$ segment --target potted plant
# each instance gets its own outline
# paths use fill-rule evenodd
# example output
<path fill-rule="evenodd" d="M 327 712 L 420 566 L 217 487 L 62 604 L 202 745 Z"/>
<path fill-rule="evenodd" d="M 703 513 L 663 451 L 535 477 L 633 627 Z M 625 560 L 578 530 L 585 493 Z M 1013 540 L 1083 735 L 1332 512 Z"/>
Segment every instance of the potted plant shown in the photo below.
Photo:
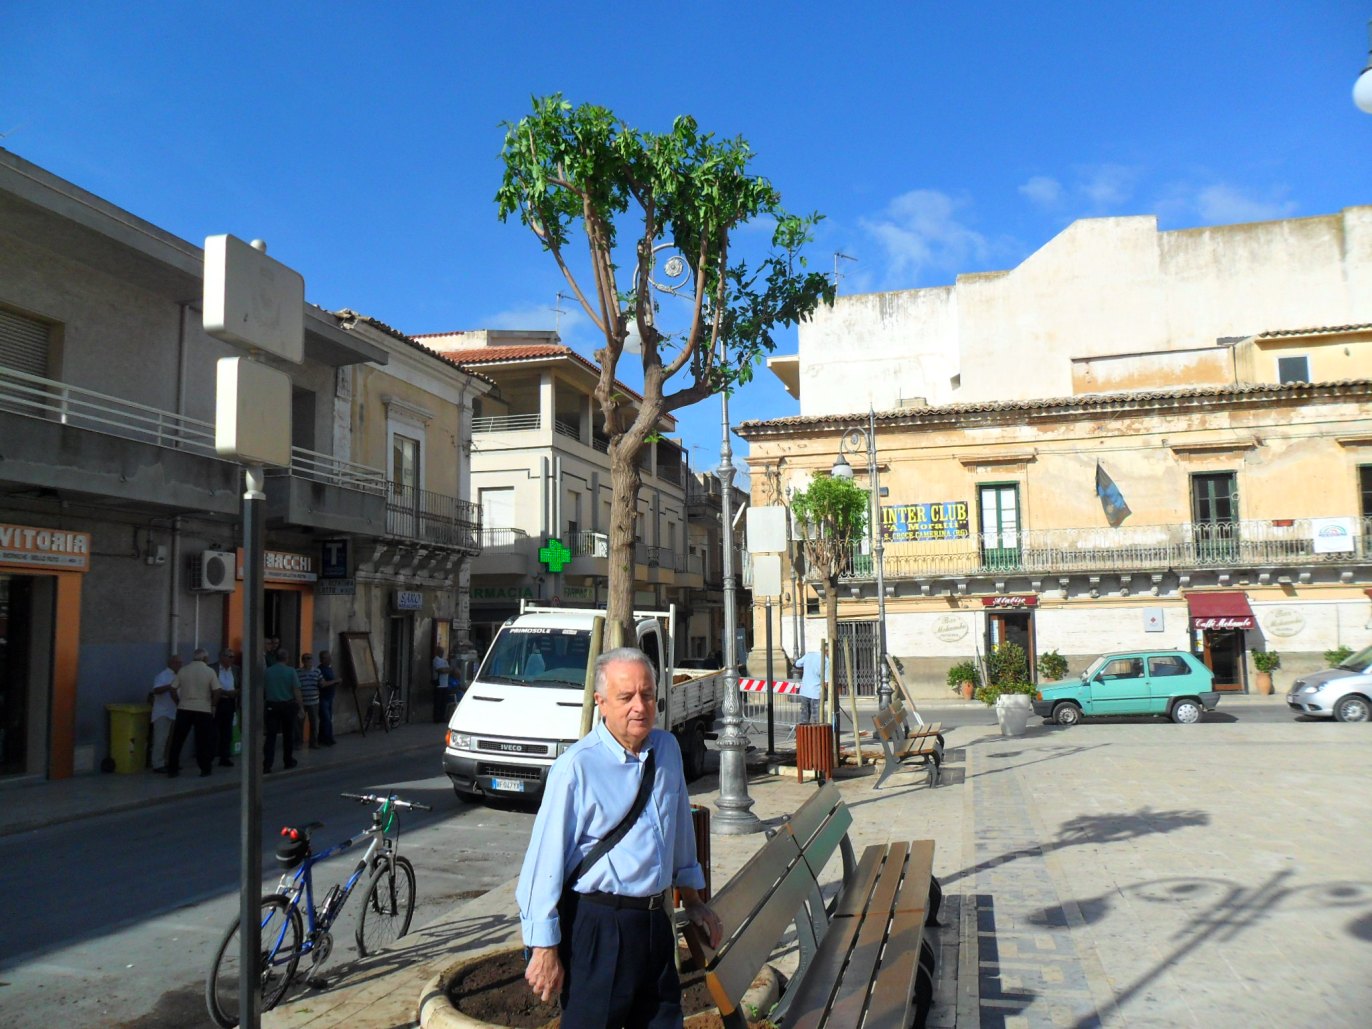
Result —
<path fill-rule="evenodd" d="M 954 664 L 947 672 L 947 684 L 955 693 L 959 693 L 963 699 L 972 699 L 976 689 L 980 684 L 980 674 L 977 664 L 971 659 Z"/>
<path fill-rule="evenodd" d="M 1263 695 L 1269 695 L 1273 693 L 1273 687 L 1272 672 L 1280 667 L 1280 656 L 1278 652 L 1271 650 L 1253 652 L 1253 662 L 1257 671 L 1256 682 L 1258 692 Z"/>
<path fill-rule="evenodd" d="M 977 697 L 989 705 L 994 704 L 1002 735 L 1016 736 L 1024 733 L 1032 711 L 1031 696 L 1036 688 L 1030 682 L 1027 656 L 1022 646 L 1006 641 L 988 655 L 988 670 L 990 682 L 977 691 Z"/>
<path fill-rule="evenodd" d="M 1068 673 L 1068 662 L 1054 649 L 1040 655 L 1037 664 L 1037 670 L 1040 681 L 1055 682 L 1065 679 Z"/>

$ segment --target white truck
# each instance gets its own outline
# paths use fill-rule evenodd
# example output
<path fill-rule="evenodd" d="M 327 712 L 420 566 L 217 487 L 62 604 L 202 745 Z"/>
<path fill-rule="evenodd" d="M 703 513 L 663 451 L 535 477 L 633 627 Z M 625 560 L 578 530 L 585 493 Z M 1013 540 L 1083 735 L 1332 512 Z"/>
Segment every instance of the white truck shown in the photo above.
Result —
<path fill-rule="evenodd" d="M 591 658 L 602 650 L 595 637 L 604 623 L 604 611 L 527 606 L 501 628 L 451 718 L 446 734 L 443 767 L 459 796 L 469 798 L 484 795 L 539 800 L 553 761 L 583 735 L 583 727 L 600 718 L 592 700 Z M 662 658 L 674 654 L 669 627 L 675 624 L 675 610 L 635 613 L 635 644 L 648 655 L 659 672 L 658 727 L 673 732 L 680 744 L 688 781 L 703 773 L 707 739 L 724 695 L 723 671 L 669 668 Z"/>

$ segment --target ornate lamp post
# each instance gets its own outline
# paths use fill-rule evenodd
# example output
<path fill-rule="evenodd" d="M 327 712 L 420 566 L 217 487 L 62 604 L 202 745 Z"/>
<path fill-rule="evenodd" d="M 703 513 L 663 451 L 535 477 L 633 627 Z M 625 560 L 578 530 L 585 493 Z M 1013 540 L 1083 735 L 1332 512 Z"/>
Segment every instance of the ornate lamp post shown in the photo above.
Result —
<path fill-rule="evenodd" d="M 735 472 L 731 447 L 728 394 L 721 391 L 722 413 L 721 461 L 717 474 L 722 483 L 721 513 L 722 521 L 724 617 L 724 643 L 725 687 L 723 713 L 724 730 L 717 743 L 720 760 L 720 790 L 716 805 L 718 812 L 712 820 L 712 831 L 722 835 L 741 835 L 761 831 L 765 825 L 751 810 L 754 803 L 747 790 L 746 759 L 749 738 L 742 732 L 741 700 L 738 689 L 733 536 L 732 493 Z M 677 253 L 662 262 L 663 282 L 650 275 L 650 284 L 659 292 L 680 297 L 688 296 L 692 282 L 689 266 Z M 670 242 L 654 246 L 654 255 L 674 248 Z"/>
<path fill-rule="evenodd" d="M 870 493 L 870 506 L 868 519 L 869 541 L 876 567 L 876 583 L 878 610 L 877 658 L 878 676 L 877 698 L 880 706 L 889 706 L 893 695 L 890 673 L 887 663 L 887 640 L 884 571 L 884 546 L 882 533 L 878 527 L 880 516 L 879 496 L 880 492 L 876 445 L 874 409 L 869 406 L 869 423 L 867 429 L 856 427 L 848 431 L 840 441 L 839 453 L 831 472 L 834 477 L 852 480 L 854 475 L 853 469 L 844 456 L 844 451 L 856 454 L 865 446 L 868 465 Z"/>

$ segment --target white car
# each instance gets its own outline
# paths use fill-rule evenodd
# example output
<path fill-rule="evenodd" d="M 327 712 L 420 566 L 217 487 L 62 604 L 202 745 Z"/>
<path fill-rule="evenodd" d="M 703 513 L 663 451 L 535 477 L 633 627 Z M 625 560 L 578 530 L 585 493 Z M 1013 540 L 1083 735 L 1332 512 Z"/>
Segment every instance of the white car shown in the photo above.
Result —
<path fill-rule="evenodd" d="M 1294 682 L 1285 699 L 1293 711 L 1319 717 L 1331 717 L 1344 722 L 1366 722 L 1372 719 L 1372 645 L 1347 658 L 1335 667 L 1302 677 Z"/>

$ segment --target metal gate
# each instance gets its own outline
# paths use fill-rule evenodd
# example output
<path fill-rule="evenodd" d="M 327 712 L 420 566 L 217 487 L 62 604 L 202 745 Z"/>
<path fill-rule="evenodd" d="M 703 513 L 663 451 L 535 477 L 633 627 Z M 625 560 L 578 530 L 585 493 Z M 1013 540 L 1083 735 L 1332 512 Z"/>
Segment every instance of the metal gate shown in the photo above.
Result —
<path fill-rule="evenodd" d="M 848 649 L 850 645 L 858 696 L 867 697 L 875 696 L 877 681 L 877 620 L 840 620 L 838 624 L 838 637 L 833 656 L 835 680 L 839 685 L 841 695 L 848 680 Z"/>

